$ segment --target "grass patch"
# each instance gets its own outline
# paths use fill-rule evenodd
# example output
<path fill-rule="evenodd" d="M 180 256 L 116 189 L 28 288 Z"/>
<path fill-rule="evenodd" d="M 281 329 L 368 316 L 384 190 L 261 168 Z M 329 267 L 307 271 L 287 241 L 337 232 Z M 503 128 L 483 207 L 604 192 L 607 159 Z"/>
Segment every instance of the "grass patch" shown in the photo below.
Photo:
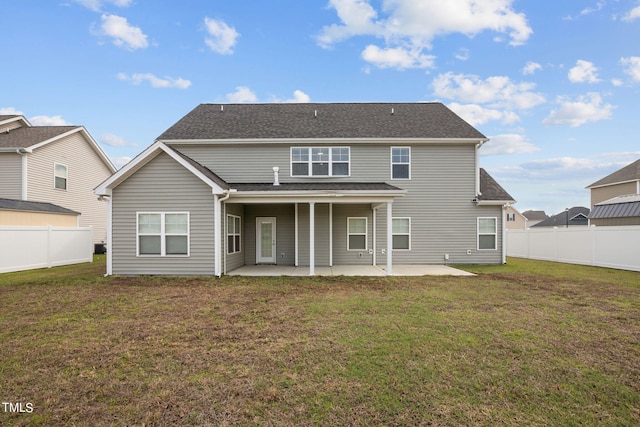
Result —
<path fill-rule="evenodd" d="M 250 278 L 102 277 L 104 261 L 99 256 L 93 264 L 0 275 L 0 399 L 4 402 L 32 402 L 34 413 L 0 413 L 0 425 L 541 425 L 638 425 L 640 421 L 640 273 L 513 259 L 505 266 L 464 267 L 477 277 L 290 277 Z"/>

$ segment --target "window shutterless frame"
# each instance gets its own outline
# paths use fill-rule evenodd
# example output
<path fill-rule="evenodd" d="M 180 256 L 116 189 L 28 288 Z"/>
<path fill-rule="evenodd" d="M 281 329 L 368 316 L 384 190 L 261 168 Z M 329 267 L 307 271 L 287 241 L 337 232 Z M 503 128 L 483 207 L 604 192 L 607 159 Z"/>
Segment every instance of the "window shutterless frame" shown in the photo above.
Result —
<path fill-rule="evenodd" d="M 350 147 L 290 147 L 290 177 L 346 177 L 350 176 Z"/>
<path fill-rule="evenodd" d="M 368 228 L 367 217 L 347 217 L 347 251 L 364 251 L 368 249 Z"/>
<path fill-rule="evenodd" d="M 136 212 L 136 255 L 140 257 L 190 257 L 190 216 L 189 212 Z"/>
<path fill-rule="evenodd" d="M 393 250 L 411 250 L 411 217 L 394 217 L 392 220 L 392 238 L 393 240 L 392 245 Z"/>
<path fill-rule="evenodd" d="M 227 254 L 235 254 L 241 252 L 241 230 L 242 222 L 241 217 L 231 214 L 227 214 Z"/>
<path fill-rule="evenodd" d="M 478 235 L 477 242 L 477 250 L 497 250 L 497 217 L 477 217 L 477 231 Z"/>
<path fill-rule="evenodd" d="M 411 147 L 391 147 L 390 152 L 390 161 L 391 179 L 396 180 L 411 180 Z"/>
<path fill-rule="evenodd" d="M 66 165 L 58 163 L 54 163 L 54 189 L 67 190 L 68 186 L 68 168 Z"/>

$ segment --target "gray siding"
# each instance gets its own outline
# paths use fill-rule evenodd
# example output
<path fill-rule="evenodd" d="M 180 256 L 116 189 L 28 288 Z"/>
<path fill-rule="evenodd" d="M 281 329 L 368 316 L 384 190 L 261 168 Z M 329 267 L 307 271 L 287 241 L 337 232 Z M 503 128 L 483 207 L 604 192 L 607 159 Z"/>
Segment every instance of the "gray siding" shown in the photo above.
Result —
<path fill-rule="evenodd" d="M 629 183 L 616 184 L 597 188 L 591 189 L 591 209 L 593 209 L 594 205 L 603 201 L 619 196 L 631 194 L 636 194 L 637 188 L 637 182 L 627 182 Z"/>
<path fill-rule="evenodd" d="M 0 153 L 0 197 L 20 200 L 22 197 L 22 161 L 21 156 L 16 153 Z"/>
<path fill-rule="evenodd" d="M 334 265 L 347 264 L 373 264 L 373 254 L 368 251 L 373 249 L 373 211 L 370 204 L 359 205 L 337 204 L 333 204 L 333 259 Z M 347 239 L 347 219 L 350 217 L 367 217 L 367 250 L 349 251 Z"/>
<path fill-rule="evenodd" d="M 35 150 L 32 154 L 28 155 L 28 200 L 33 201 L 49 202 L 81 213 L 80 220 L 80 226 L 94 226 L 93 234 L 94 242 L 98 243 L 106 240 L 106 229 L 107 203 L 98 200 L 92 190 L 111 175 L 110 171 L 79 131 L 65 138 L 48 144 Z M 54 163 L 67 165 L 68 171 L 67 190 L 54 189 Z"/>
<path fill-rule="evenodd" d="M 470 144 L 453 144 L 449 143 L 421 145 L 417 144 L 325 144 L 329 146 L 351 146 L 351 176 L 339 178 L 303 178 L 290 176 L 290 146 L 310 146 L 303 142 L 279 145 L 231 145 L 225 146 L 181 145 L 176 148 L 210 168 L 228 182 L 272 182 L 272 167 L 280 166 L 280 181 L 285 182 L 385 182 L 407 190 L 407 194 L 393 202 L 393 217 L 411 217 L 411 251 L 394 251 L 394 263 L 419 264 L 440 264 L 444 262 L 444 255 L 449 254 L 449 263 L 456 264 L 483 263 L 500 263 L 502 259 L 500 244 L 495 251 L 478 251 L 477 246 L 477 217 L 498 217 L 499 227 L 502 223 L 502 207 L 474 205 L 476 171 L 474 146 Z M 346 245 L 346 230 L 339 229 L 346 226 L 346 216 L 362 216 L 349 213 L 349 208 L 359 212 L 368 211 L 369 224 L 372 228 L 372 212 L 369 204 L 351 208 L 334 204 L 334 263 L 372 263 L 372 258 L 367 252 L 362 255 L 342 252 Z M 328 204 L 316 204 L 316 265 L 328 264 Z M 411 146 L 411 180 L 391 180 L 390 146 Z M 300 265 L 308 265 L 308 204 L 300 204 Z M 376 255 L 379 263 L 386 263 L 386 255 L 381 252 L 386 246 L 386 211 L 384 207 L 377 214 L 378 222 Z M 246 257 L 247 264 L 255 263 L 255 253 Z M 372 235 L 369 235 L 369 248 L 372 244 Z M 500 228 L 497 239 L 501 242 Z M 247 250 L 251 243 L 246 241 Z"/>
<path fill-rule="evenodd" d="M 214 275 L 214 199 L 210 188 L 167 155 L 162 153 L 113 190 L 113 273 L 126 275 L 147 274 L 197 275 Z M 190 257 L 136 257 L 136 212 L 175 212 L 190 212 Z"/>

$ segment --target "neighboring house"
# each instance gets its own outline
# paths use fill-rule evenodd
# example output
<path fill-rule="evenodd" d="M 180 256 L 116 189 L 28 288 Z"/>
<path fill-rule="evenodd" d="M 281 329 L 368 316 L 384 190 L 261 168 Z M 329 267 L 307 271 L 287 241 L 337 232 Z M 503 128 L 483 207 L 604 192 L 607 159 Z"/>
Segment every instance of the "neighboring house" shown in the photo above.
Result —
<path fill-rule="evenodd" d="M 514 207 L 509 205 L 506 210 L 506 227 L 508 230 L 515 229 L 525 230 L 528 226 L 528 222 L 527 218 Z"/>
<path fill-rule="evenodd" d="M 602 226 L 613 226 L 636 225 L 640 225 L 640 194 L 618 196 L 613 198 L 596 204 L 590 212 L 589 219 L 591 225 Z"/>
<path fill-rule="evenodd" d="M 91 190 L 117 170 L 108 158 L 83 126 L 32 126 L 22 115 L 0 115 L 0 198 L 16 201 L 49 203 L 80 214 L 76 226 L 94 226 L 93 234 L 95 243 L 106 241 L 107 207 L 105 202 L 99 200 Z"/>
<path fill-rule="evenodd" d="M 96 194 L 109 199 L 111 226 L 106 274 L 177 274 L 220 275 L 244 265 L 269 264 L 309 266 L 309 274 L 315 274 L 315 267 L 345 264 L 378 264 L 392 274 L 393 264 L 493 264 L 504 263 L 504 209 L 515 200 L 478 165 L 478 150 L 488 139 L 440 103 L 389 104 L 385 103 L 339 103 L 335 104 L 201 104 L 162 134 L 151 146 L 95 189 Z"/>
<path fill-rule="evenodd" d="M 532 227 L 541 222 L 549 218 L 545 211 L 527 210 L 521 214 L 527 219 L 527 226 Z"/>
<path fill-rule="evenodd" d="M 615 197 L 619 196 L 635 194 L 640 194 L 640 159 L 632 163 L 593 183 L 585 188 L 590 189 L 591 197 L 591 205 L 592 209 L 597 204 Z"/>
<path fill-rule="evenodd" d="M 638 211 L 640 207 L 640 159 L 585 187 L 591 191 L 592 212 L 589 218 L 592 225 L 604 226 L 623 225 L 640 225 L 640 215 Z"/>
<path fill-rule="evenodd" d="M 46 226 L 77 227 L 79 223 L 79 219 L 80 213 L 49 203 L 24 201 L 18 200 L 0 198 L 0 226 Z"/>
<path fill-rule="evenodd" d="M 564 211 L 550 217 L 532 226 L 536 228 L 541 227 L 558 227 L 581 226 L 587 226 L 590 209 L 585 207 L 573 207 L 567 209 Z"/>

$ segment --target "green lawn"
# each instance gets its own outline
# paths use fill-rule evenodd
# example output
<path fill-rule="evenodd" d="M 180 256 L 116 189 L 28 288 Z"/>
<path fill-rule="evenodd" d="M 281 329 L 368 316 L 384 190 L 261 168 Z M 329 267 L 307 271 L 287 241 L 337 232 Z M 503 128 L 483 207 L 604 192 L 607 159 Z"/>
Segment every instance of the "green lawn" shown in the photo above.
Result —
<path fill-rule="evenodd" d="M 506 266 L 461 267 L 479 275 L 475 277 L 327 277 L 215 278 L 103 277 L 105 257 L 97 257 L 95 263 L 27 272 L 0 274 L 0 401 L 33 405 L 33 412 L 9 413 L 0 406 L 0 425 L 149 425 L 351 425 L 355 426 L 458 425 L 569 425 L 640 425 L 640 273 L 510 258 Z"/>

